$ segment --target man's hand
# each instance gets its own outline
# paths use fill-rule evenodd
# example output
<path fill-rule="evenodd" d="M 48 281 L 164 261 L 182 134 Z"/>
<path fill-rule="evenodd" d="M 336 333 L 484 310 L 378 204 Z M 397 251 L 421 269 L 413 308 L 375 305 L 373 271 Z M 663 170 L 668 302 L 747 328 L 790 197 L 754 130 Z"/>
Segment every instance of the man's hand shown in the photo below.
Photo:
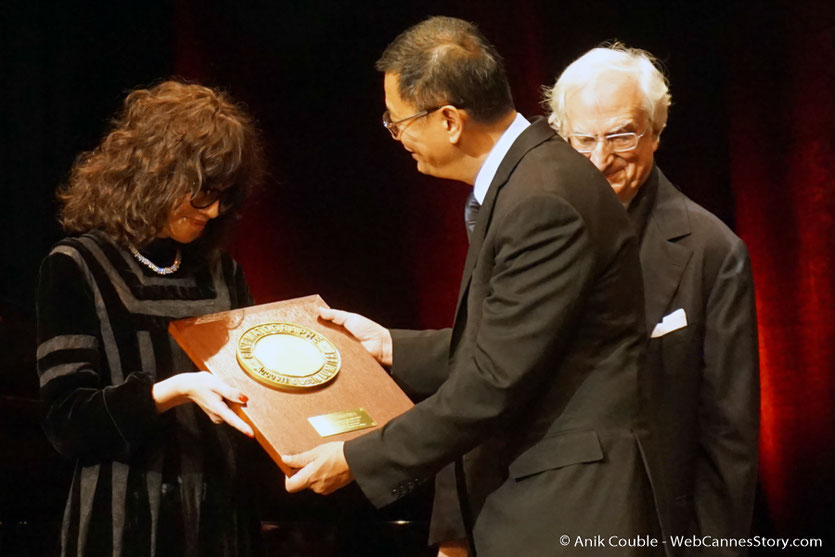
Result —
<path fill-rule="evenodd" d="M 332 442 L 321 445 L 301 454 L 293 455 L 282 455 L 282 460 L 291 467 L 297 470 L 293 475 L 285 479 L 285 486 L 287 491 L 292 493 L 308 489 L 320 494 L 327 495 L 347 485 L 354 480 L 344 457 L 343 448 L 344 442 Z"/>
<path fill-rule="evenodd" d="M 373 321 L 361 315 L 344 311 L 319 307 L 319 314 L 321 318 L 342 326 L 356 338 L 360 341 L 364 348 L 382 365 L 392 366 L 392 340 L 390 332 L 385 328 Z"/>

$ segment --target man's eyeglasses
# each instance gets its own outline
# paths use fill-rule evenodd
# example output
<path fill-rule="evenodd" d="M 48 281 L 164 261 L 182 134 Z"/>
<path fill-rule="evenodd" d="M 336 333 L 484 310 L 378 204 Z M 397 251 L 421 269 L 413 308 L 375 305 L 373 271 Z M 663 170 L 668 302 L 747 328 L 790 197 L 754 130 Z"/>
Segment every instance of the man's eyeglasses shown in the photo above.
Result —
<path fill-rule="evenodd" d="M 242 200 L 240 188 L 231 186 L 224 189 L 210 188 L 201 189 L 198 193 L 192 195 L 190 201 L 191 205 L 197 209 L 205 209 L 211 206 L 216 202 L 219 202 L 218 210 L 221 215 L 239 206 Z"/>
<path fill-rule="evenodd" d="M 390 112 L 388 110 L 383 113 L 382 120 L 383 125 L 391 134 L 394 139 L 397 140 L 402 132 L 401 124 L 408 121 L 425 116 L 439 109 L 446 105 L 442 105 L 422 110 L 408 117 L 395 121 L 391 120 Z"/>
<path fill-rule="evenodd" d="M 569 142 L 579 153 L 591 153 L 596 147 L 601 140 L 609 150 L 613 152 L 624 152 L 634 150 L 638 145 L 641 139 L 646 133 L 646 131 L 640 135 L 632 132 L 607 134 L 600 138 L 592 135 L 576 134 L 569 135 Z"/>

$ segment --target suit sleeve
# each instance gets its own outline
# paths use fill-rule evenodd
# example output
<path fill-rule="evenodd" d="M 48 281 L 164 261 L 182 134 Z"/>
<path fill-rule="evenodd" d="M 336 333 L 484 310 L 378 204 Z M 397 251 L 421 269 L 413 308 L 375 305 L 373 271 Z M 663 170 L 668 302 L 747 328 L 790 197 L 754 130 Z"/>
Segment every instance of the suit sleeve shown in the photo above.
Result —
<path fill-rule="evenodd" d="M 758 457 L 759 403 L 759 385 L 757 335 L 754 294 L 749 258 L 744 244 L 738 239 L 723 261 L 707 302 L 704 349 L 705 364 L 699 401 L 700 441 L 702 449 L 696 468 L 694 503 L 700 532 L 719 538 L 741 538 L 749 536 L 752 519 Z M 729 550 L 728 555 L 743 555 L 745 551 Z"/>
<path fill-rule="evenodd" d="M 495 238 L 495 265 L 492 269 L 488 295 L 481 301 L 481 319 L 471 341 L 472 348 L 465 357 L 454 357 L 449 378 L 436 393 L 382 428 L 345 444 L 345 456 L 354 477 L 365 494 L 375 506 L 383 506 L 407 494 L 446 464 L 487 438 L 513 410 L 523 407 L 548 377 L 567 345 L 594 266 L 588 231 L 577 211 L 559 196 L 542 194 L 527 197 L 511 208 L 493 223 Z"/>
<path fill-rule="evenodd" d="M 54 253 L 45 259 L 41 267 L 37 301 L 37 331 L 38 339 L 37 360 L 41 397 L 45 407 L 44 431 L 57 451 L 66 456 L 94 460 L 124 458 L 140 446 L 159 421 L 151 392 L 153 380 L 149 375 L 137 370 L 129 374 L 121 385 L 109 385 L 100 338 L 100 324 L 93 295 L 84 273 L 71 256 Z"/>
<path fill-rule="evenodd" d="M 421 331 L 401 330 L 391 330 L 394 345 L 393 356 L 392 376 L 404 391 L 415 401 L 421 400 L 435 393 L 449 376 L 449 348 L 451 336 L 451 329 Z M 466 532 L 460 514 L 453 464 L 449 464 L 436 475 L 428 544 L 433 545 L 449 540 L 466 538 Z"/>
<path fill-rule="evenodd" d="M 451 329 L 416 331 L 391 329 L 393 344 L 393 364 L 391 370 L 392 376 L 401 388 L 415 401 L 424 399 L 434 394 L 449 375 L 449 350 Z"/>

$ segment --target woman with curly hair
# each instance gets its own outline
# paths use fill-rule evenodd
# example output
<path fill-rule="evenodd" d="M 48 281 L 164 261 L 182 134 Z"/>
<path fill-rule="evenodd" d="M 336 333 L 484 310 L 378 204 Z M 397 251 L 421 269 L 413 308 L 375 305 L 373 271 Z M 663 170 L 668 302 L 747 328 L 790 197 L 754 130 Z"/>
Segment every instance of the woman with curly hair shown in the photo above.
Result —
<path fill-rule="evenodd" d="M 129 93 L 112 129 L 97 148 L 78 157 L 67 185 L 59 191 L 61 224 L 71 236 L 59 242 L 42 263 L 38 296 L 38 375 L 46 412 L 44 430 L 59 453 L 77 460 L 62 527 L 62 555 L 156 555 L 250 555 L 257 525 L 249 514 L 242 450 L 250 450 L 252 431 L 227 405 L 246 403 L 246 395 L 195 367 L 167 333 L 169 321 L 251 305 L 252 301 L 241 268 L 219 248 L 242 204 L 263 175 L 260 143 L 252 120 L 224 94 L 202 86 L 171 81 Z"/>

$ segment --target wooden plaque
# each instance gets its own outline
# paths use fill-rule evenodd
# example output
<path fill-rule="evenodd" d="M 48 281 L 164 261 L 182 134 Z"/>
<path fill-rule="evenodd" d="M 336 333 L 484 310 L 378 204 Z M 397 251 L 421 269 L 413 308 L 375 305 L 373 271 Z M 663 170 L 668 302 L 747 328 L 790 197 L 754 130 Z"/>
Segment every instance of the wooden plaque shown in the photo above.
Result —
<path fill-rule="evenodd" d="M 339 326 L 318 318 L 317 307 L 328 307 L 317 294 L 305 297 L 171 322 L 169 332 L 198 367 L 211 372 L 242 391 L 249 399 L 246 405 L 230 404 L 234 411 L 253 428 L 256 438 L 284 472 L 289 475 L 292 471 L 281 461 L 280 454 L 297 454 L 329 441 L 348 440 L 383 426 L 387 422 L 412 407 L 412 403 L 385 371 L 352 335 Z M 260 366 L 252 348 L 265 338 L 279 347 L 272 354 L 282 355 L 282 341 L 301 347 L 298 377 L 274 374 L 268 368 L 281 367 L 281 363 Z M 320 362 L 323 367 L 316 373 L 311 373 Z"/>

